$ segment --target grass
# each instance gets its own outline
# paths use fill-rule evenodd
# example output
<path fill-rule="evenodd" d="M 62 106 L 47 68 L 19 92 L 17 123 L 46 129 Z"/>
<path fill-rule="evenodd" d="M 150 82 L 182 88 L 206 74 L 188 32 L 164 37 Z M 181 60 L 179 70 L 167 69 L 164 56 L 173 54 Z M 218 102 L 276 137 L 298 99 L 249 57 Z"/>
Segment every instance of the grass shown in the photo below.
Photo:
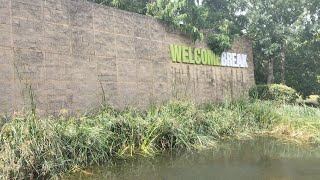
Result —
<path fill-rule="evenodd" d="M 188 101 L 179 101 L 173 100 L 165 105 L 151 108 L 146 113 L 132 109 L 118 110 L 103 105 L 97 112 L 70 116 L 63 112 L 58 117 L 38 117 L 32 113 L 16 114 L 2 125 L 0 133 L 0 177 L 7 179 L 18 179 L 55 178 L 76 167 L 83 167 L 93 164 L 102 164 L 116 158 L 126 158 L 138 155 L 147 156 L 153 156 L 160 151 L 192 151 L 215 146 L 219 140 L 227 138 L 246 138 L 258 135 L 268 135 L 301 143 L 320 143 L 320 109 L 303 106 L 289 105 L 266 101 L 248 100 L 229 101 L 219 104 L 213 104 L 197 105 Z"/>

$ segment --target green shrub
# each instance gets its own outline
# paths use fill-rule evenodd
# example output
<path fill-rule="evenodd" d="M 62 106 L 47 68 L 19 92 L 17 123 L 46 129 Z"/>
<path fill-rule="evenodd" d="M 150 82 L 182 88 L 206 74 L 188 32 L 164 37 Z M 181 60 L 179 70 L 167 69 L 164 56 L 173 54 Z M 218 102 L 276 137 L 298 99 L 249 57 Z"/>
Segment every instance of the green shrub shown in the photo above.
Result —
<path fill-rule="evenodd" d="M 257 85 L 250 89 L 249 94 L 250 97 L 252 98 L 256 98 L 262 100 L 270 100 L 283 102 L 290 103 L 294 103 L 298 97 L 298 96 L 295 90 L 292 88 L 285 85 L 279 84 L 272 84 L 268 85 Z"/>

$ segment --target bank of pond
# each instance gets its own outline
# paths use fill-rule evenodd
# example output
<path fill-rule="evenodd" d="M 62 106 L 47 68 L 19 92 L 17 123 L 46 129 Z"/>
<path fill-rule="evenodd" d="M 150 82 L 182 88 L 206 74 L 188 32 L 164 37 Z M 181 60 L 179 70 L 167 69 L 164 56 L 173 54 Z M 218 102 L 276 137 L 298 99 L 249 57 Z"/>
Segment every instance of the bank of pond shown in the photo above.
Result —
<path fill-rule="evenodd" d="M 173 100 L 164 105 L 151 107 L 148 111 L 140 111 L 128 108 L 119 110 L 106 106 L 102 106 L 96 111 L 79 115 L 71 115 L 64 111 L 56 116 L 42 117 L 32 113 L 16 113 L 12 117 L 3 119 L 0 136 L 0 176 L 4 179 L 34 179 L 39 178 L 43 179 L 64 177 L 68 172 L 78 169 L 81 173 L 86 172 L 89 177 L 91 173 L 81 169 L 91 166 L 108 164 L 114 162 L 131 159 L 135 157 L 156 157 L 160 154 L 171 152 L 186 152 L 190 154 L 220 147 L 221 143 L 227 140 L 248 139 L 259 137 L 270 137 L 302 146 L 312 145 L 317 146 L 320 141 L 320 109 L 304 106 L 300 106 L 268 101 L 250 100 L 226 101 L 222 103 L 197 105 L 189 101 L 183 101 Z"/>

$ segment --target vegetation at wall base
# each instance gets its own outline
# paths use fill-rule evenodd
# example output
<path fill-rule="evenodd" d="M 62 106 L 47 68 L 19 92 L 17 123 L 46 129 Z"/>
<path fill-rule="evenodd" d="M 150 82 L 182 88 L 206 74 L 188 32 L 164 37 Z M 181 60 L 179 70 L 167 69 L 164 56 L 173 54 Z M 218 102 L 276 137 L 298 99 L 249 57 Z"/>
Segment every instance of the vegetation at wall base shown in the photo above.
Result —
<path fill-rule="evenodd" d="M 31 113 L 21 114 L 17 113 L 1 127 L 0 140 L 0 174 L 3 179 L 20 179 L 51 178 L 58 177 L 74 167 L 83 167 L 93 164 L 102 164 L 118 158 L 128 158 L 136 155 L 153 156 L 162 151 L 192 151 L 216 146 L 218 141 L 225 138 L 244 138 L 259 134 L 266 134 L 301 142 L 320 143 L 320 109 L 291 105 L 269 101 L 251 100 L 228 101 L 218 104 L 208 104 L 199 106 L 189 101 L 178 101 L 174 100 L 162 106 L 152 108 L 144 113 L 133 109 L 117 110 L 103 105 L 98 112 L 74 116 L 63 115 L 63 113 L 56 117 L 38 117 Z"/>

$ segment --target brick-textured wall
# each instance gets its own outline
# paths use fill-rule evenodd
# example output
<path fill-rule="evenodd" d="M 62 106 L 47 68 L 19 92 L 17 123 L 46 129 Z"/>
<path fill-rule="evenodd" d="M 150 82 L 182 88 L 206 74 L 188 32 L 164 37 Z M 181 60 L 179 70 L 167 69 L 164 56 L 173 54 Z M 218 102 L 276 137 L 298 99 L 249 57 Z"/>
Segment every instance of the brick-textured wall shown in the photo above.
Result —
<path fill-rule="evenodd" d="M 38 109 L 45 113 L 52 113 L 64 109 L 75 111 L 96 107 L 102 100 L 104 95 L 107 102 L 119 108 L 128 105 L 146 107 L 152 103 L 160 103 L 174 97 L 190 98 L 197 102 L 214 101 L 222 100 L 226 97 L 237 97 L 244 93 L 254 82 L 251 43 L 244 39 L 238 39 L 233 46 L 231 52 L 244 53 L 248 54 L 249 68 L 235 68 L 180 64 L 173 64 L 170 59 L 169 44 L 177 44 L 201 47 L 206 47 L 205 44 L 194 44 L 187 38 L 182 35 L 169 33 L 161 22 L 150 17 L 123 11 L 79 0 L 0 0 L 0 113 L 10 113 L 30 107 L 30 86 L 35 96 L 34 97 Z"/>

